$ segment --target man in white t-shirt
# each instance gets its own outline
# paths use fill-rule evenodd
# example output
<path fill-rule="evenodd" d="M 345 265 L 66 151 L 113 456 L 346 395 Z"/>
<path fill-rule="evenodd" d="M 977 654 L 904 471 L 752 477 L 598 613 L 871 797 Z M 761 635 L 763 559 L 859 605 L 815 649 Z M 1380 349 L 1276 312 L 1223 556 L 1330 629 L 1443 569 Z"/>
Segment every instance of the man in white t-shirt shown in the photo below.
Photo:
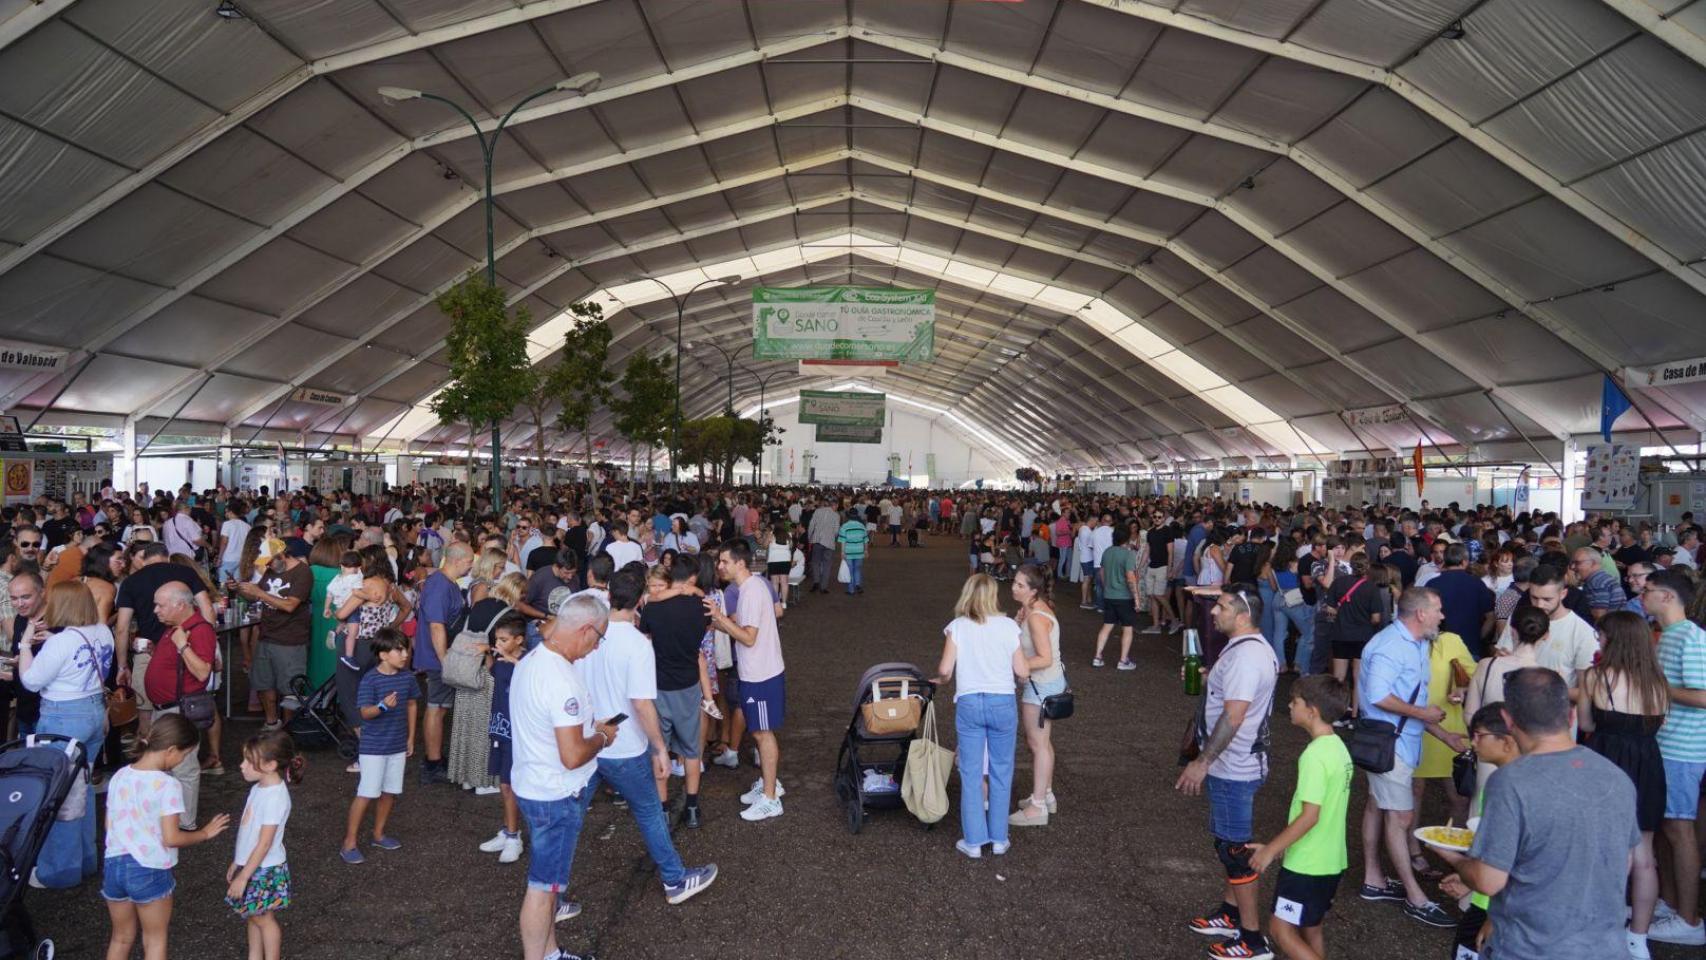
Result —
<path fill-rule="evenodd" d="M 235 580 L 242 550 L 252 526 L 243 519 L 247 509 L 243 502 L 234 498 L 227 502 L 225 520 L 219 531 L 219 580 L 221 584 Z"/>
<path fill-rule="evenodd" d="M 612 519 L 610 530 L 613 539 L 605 549 L 615 564 L 615 569 L 619 570 L 628 563 L 638 561 L 643 562 L 643 551 L 639 544 L 630 539 L 628 522 L 621 519 Z"/>
<path fill-rule="evenodd" d="M 1092 592 L 1095 608 L 1100 611 L 1105 604 L 1100 574 L 1103 556 L 1113 544 L 1113 525 L 1114 519 L 1111 513 L 1105 511 L 1101 514 L 1099 525 L 1092 530 L 1090 556 L 1092 567 Z"/>
<path fill-rule="evenodd" d="M 754 577 L 750 568 L 751 544 L 742 537 L 724 544 L 718 558 L 718 572 L 739 591 L 733 618 L 708 597 L 704 604 L 715 628 L 729 635 L 734 644 L 738 681 L 737 695 L 732 701 L 736 711 L 732 743 L 739 744 L 743 727 L 750 728 L 759 749 L 761 777 L 740 800 L 750 806 L 740 814 L 744 820 L 757 821 L 782 815 L 783 789 L 778 778 L 780 753 L 777 735 L 783 724 L 785 713 L 785 675 L 774 604 L 763 580 Z"/>
<path fill-rule="evenodd" d="M 601 752 L 583 801 L 590 801 L 600 783 L 607 782 L 625 799 L 657 870 L 668 902 L 676 905 L 707 889 L 718 875 L 715 863 L 686 870 L 674 846 L 658 789 L 669 775 L 669 755 L 657 712 L 656 662 L 651 640 L 636 627 L 637 609 L 646 591 L 646 577 L 637 571 L 614 572 L 609 585 L 610 619 L 602 642 L 577 668 L 590 691 L 596 717 L 608 719 L 624 714 L 614 742 Z"/>
<path fill-rule="evenodd" d="M 579 960 L 556 946 L 553 921 L 557 897 L 568 887 L 574 852 L 584 816 L 583 792 L 595 771 L 598 752 L 614 743 L 619 732 L 613 724 L 595 724 L 592 699 L 572 665 L 596 649 L 608 623 L 608 609 L 594 597 L 576 597 L 565 602 L 543 631 L 544 641 L 517 664 L 510 686 L 510 715 L 512 735 L 512 787 L 531 835 L 527 890 L 520 913 L 520 930 L 525 960 Z"/>
<path fill-rule="evenodd" d="M 1571 689 L 1575 689 L 1578 672 L 1591 666 L 1600 649 L 1596 628 L 1563 604 L 1567 589 L 1560 573 L 1549 567 L 1538 567 L 1530 577 L 1528 589 L 1529 604 L 1547 614 L 1550 621 L 1547 637 L 1535 646 L 1539 665 L 1559 673 Z M 1515 647 L 1508 620 L 1500 633 L 1497 646 L 1507 652 Z"/>

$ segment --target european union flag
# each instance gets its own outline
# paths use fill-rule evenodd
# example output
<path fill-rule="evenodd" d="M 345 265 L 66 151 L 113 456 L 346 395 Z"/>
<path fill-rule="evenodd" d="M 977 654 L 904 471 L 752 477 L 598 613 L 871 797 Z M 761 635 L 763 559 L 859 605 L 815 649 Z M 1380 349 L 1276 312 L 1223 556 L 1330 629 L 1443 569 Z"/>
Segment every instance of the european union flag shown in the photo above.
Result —
<path fill-rule="evenodd" d="M 1620 415 L 1633 407 L 1632 402 L 1608 373 L 1603 379 L 1601 419 L 1601 432 L 1603 440 L 1610 442 L 1613 425 Z"/>

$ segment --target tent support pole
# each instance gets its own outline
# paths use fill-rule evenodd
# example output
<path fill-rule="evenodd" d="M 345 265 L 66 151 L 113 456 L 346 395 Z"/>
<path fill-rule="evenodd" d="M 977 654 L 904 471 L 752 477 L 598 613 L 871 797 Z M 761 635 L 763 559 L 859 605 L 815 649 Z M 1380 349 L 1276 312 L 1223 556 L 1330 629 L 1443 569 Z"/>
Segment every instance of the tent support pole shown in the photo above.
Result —
<path fill-rule="evenodd" d="M 1545 456 L 1526 434 L 1517 427 L 1489 389 L 1485 394 L 1487 398 L 1514 432 L 1524 441 L 1541 461 L 1562 481 L 1564 477 L 1563 473 L 1549 460 Z"/>

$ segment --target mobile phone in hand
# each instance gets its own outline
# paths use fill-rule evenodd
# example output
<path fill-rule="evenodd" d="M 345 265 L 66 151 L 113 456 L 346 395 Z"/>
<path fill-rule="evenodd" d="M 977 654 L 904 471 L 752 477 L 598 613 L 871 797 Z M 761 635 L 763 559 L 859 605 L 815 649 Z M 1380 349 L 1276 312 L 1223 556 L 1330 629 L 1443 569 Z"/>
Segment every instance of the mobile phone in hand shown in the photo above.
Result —
<path fill-rule="evenodd" d="M 614 726 L 618 726 L 628 718 L 628 715 L 624 713 L 619 713 L 603 722 Z"/>

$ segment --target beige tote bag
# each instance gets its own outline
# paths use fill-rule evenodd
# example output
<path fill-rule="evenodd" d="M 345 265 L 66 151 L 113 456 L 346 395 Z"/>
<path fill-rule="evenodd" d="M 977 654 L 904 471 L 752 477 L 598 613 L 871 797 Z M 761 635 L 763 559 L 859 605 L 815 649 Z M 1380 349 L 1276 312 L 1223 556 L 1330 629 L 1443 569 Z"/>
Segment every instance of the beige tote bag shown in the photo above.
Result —
<path fill-rule="evenodd" d="M 941 745 L 938 738 L 935 717 L 936 710 L 933 702 L 925 712 L 921 734 L 909 744 L 902 786 L 902 796 L 906 807 L 919 821 L 929 824 L 941 820 L 949 810 L 948 782 L 954 765 L 955 752 Z"/>

